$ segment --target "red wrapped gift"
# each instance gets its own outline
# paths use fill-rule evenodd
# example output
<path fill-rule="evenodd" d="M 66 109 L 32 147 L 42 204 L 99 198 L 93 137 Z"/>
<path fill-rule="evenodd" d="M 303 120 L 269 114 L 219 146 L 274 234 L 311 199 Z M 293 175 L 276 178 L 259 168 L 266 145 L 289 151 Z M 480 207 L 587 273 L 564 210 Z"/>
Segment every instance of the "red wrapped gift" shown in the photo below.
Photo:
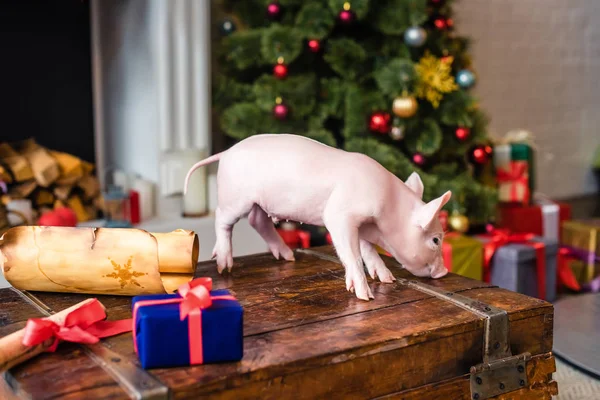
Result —
<path fill-rule="evenodd" d="M 498 226 L 509 230 L 515 233 L 531 233 L 552 240 L 560 241 L 562 222 L 571 219 L 571 208 L 568 204 L 552 201 L 547 199 L 537 198 L 532 206 L 523 206 L 511 204 L 498 204 L 498 211 L 497 222 Z"/>
<path fill-rule="evenodd" d="M 310 240 L 311 236 L 309 232 L 299 229 L 292 223 L 283 222 L 280 228 L 277 229 L 278 234 L 280 235 L 284 242 L 290 249 L 303 248 L 310 248 Z"/>

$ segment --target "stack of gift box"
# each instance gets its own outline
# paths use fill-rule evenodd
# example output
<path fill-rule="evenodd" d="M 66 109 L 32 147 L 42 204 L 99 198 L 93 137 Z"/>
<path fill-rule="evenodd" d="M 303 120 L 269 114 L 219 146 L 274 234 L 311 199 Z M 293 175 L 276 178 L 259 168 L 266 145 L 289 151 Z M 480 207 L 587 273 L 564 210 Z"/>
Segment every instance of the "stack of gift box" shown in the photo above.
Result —
<path fill-rule="evenodd" d="M 494 163 L 498 188 L 499 202 L 495 226 L 490 225 L 486 234 L 468 235 L 450 231 L 445 237 L 443 252 L 446 266 L 452 272 L 476 279 L 480 279 L 500 287 L 553 302 L 561 291 L 600 291 L 600 220 L 572 220 L 570 205 L 547 198 L 535 192 L 534 171 L 534 148 L 525 140 L 509 140 L 494 147 Z"/>

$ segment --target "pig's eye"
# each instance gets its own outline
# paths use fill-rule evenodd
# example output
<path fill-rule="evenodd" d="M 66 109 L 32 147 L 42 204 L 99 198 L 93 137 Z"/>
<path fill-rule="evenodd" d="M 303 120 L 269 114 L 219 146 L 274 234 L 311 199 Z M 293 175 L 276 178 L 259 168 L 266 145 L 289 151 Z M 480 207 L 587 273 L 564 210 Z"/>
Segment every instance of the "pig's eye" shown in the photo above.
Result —
<path fill-rule="evenodd" d="M 437 246 L 439 246 L 440 242 L 440 239 L 438 237 L 434 237 L 433 240 L 434 244 Z"/>

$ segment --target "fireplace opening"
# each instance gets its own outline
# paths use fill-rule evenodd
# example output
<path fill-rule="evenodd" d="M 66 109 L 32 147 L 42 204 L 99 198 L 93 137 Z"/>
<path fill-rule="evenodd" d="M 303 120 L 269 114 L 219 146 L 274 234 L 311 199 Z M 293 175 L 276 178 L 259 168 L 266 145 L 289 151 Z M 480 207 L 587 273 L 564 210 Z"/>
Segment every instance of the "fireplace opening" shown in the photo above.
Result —
<path fill-rule="evenodd" d="M 5 0 L 0 3 L 0 47 L 2 54 L 0 65 L 0 116 L 0 142 L 16 142 L 32 138 L 43 147 L 70 154 L 91 163 L 95 161 L 90 29 L 90 6 L 88 1 L 76 0 L 49 1 L 45 0 Z"/>

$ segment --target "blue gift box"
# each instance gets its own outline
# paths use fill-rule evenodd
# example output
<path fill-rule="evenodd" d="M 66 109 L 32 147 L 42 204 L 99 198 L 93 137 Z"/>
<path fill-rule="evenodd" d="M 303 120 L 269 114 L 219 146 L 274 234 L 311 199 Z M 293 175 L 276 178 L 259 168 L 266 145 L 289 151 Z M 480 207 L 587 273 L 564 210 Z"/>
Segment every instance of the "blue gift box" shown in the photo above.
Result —
<path fill-rule="evenodd" d="M 184 366 L 190 366 L 190 345 L 188 317 L 180 321 L 179 302 L 169 304 L 145 305 L 138 308 L 134 323 L 134 333 L 137 343 L 138 357 L 143 368 L 150 368 Z M 201 336 L 203 355 L 203 364 L 212 363 L 238 361 L 243 358 L 243 309 L 237 300 L 214 299 L 210 307 L 201 310 Z M 135 296 L 132 301 L 132 308 L 138 302 L 148 300 L 164 300 L 181 298 L 178 294 L 172 295 L 157 295 Z M 212 290 L 210 296 L 217 296 L 230 295 L 229 290 Z"/>

